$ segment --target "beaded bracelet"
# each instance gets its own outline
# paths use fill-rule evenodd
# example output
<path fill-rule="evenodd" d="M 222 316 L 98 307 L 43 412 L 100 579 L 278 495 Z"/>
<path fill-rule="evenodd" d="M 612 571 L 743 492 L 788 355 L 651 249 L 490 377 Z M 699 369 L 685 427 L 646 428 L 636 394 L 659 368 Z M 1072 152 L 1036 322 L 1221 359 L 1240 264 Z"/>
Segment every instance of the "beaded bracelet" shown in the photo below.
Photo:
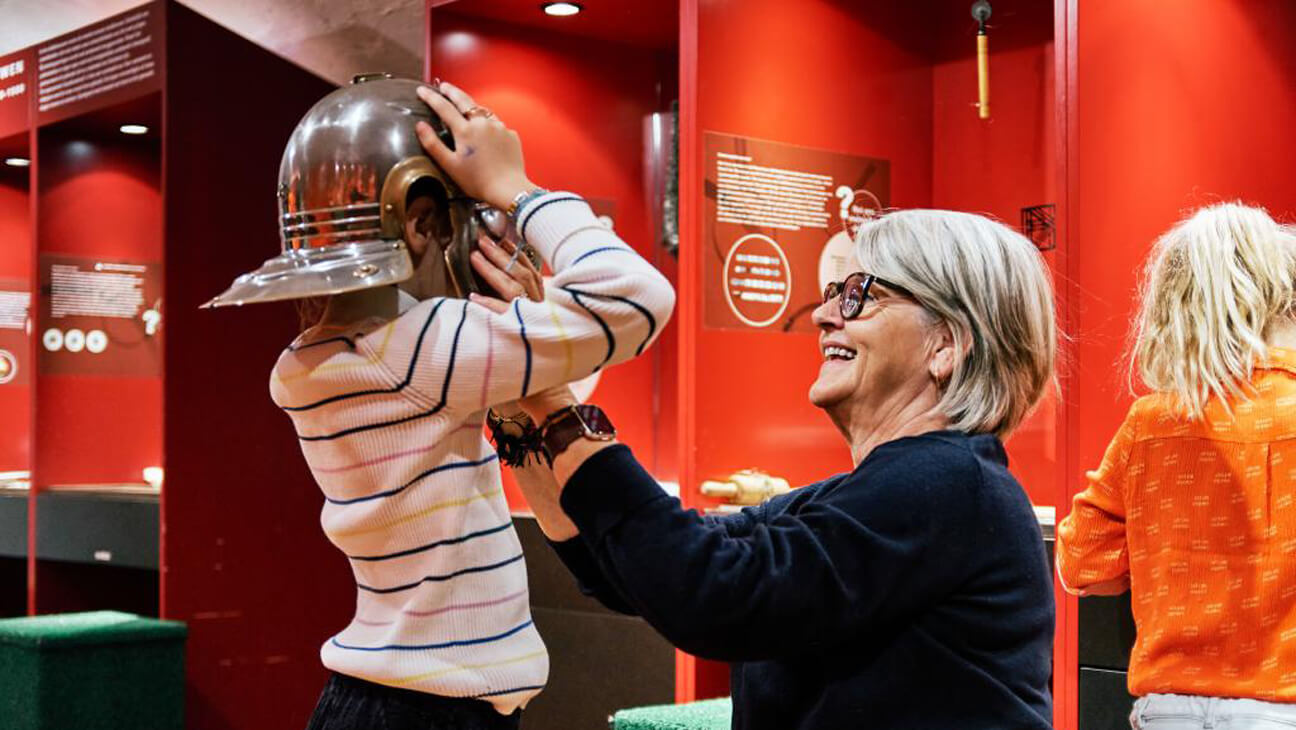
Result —
<path fill-rule="evenodd" d="M 532 420 L 525 412 L 509 417 L 502 417 L 492 409 L 487 412 L 487 423 L 493 441 L 502 463 L 511 467 L 525 466 L 531 457 L 538 459 L 541 451 L 540 440 L 540 432 Z"/>

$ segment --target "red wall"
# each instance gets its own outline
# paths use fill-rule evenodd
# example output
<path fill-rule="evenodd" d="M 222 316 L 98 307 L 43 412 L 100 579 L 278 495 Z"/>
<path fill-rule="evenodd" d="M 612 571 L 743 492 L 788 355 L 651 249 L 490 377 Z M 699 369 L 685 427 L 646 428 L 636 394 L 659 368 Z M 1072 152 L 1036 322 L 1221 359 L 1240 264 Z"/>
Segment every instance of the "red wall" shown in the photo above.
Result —
<path fill-rule="evenodd" d="M 1022 0 L 996 2 L 997 23 L 992 31 L 992 119 L 983 121 L 976 115 L 975 28 L 966 3 L 938 0 L 920 4 L 870 3 L 865 9 L 850 13 L 839 3 L 711 2 L 699 10 L 697 130 L 725 132 L 890 159 L 893 207 L 935 207 L 989 213 L 1016 228 L 1022 207 L 1056 201 L 1055 120 L 1051 8 Z M 804 484 L 849 466 L 845 445 L 824 416 L 807 402 L 805 392 L 821 364 L 814 335 L 708 331 L 697 326 L 696 440 L 686 447 L 698 456 L 690 484 L 756 465 Z M 1054 504 L 1055 433 L 1051 399 L 1009 442 L 1015 470 L 1036 502 Z M 746 424 L 739 439 L 731 434 L 734 421 Z"/>
<path fill-rule="evenodd" d="M 1052 7 L 1034 0 L 1000 0 L 995 3 L 990 32 L 991 64 L 991 119 L 981 120 L 976 112 L 977 78 L 975 51 L 975 24 L 968 11 L 968 3 L 945 0 L 933 5 L 939 8 L 933 79 L 933 207 L 987 214 L 1014 228 L 1020 228 L 1020 208 L 1057 202 L 1056 112 Z M 1012 470 L 1037 505 L 1057 505 L 1064 495 L 1057 488 L 1057 426 L 1055 393 L 1050 390 L 1031 416 L 1007 441 Z M 1054 251 L 1043 254 L 1050 268 L 1058 265 Z"/>
<path fill-rule="evenodd" d="M 1296 25 L 1296 6 L 1286 0 L 1197 0 L 1175 5 L 1173 12 L 1158 4 L 1123 3 L 1083 5 L 1078 14 L 1077 67 L 1070 71 L 1077 84 L 1072 155 L 1075 173 L 1070 194 L 1074 203 L 1069 220 L 1075 251 L 1068 274 L 1074 283 L 1075 318 L 1074 402 L 1086 404 L 1069 426 L 1078 491 L 1080 472 L 1096 464 L 1130 401 L 1119 359 L 1133 304 L 1136 276 L 1154 239 L 1192 209 L 1216 201 L 1238 199 L 1267 206 L 1273 214 L 1290 220 L 1296 216 L 1296 182 L 1292 136 L 1296 126 L 1296 51 L 1289 34 Z"/>
<path fill-rule="evenodd" d="M 37 249 L 41 253 L 162 262 L 162 203 L 160 189 L 161 161 L 157 141 L 123 138 L 112 129 L 108 134 L 89 136 L 57 124 L 39 130 Z M 40 486 L 97 483 L 141 483 L 143 467 L 162 464 L 162 383 L 159 377 L 106 377 L 51 375 L 39 377 L 36 449 Z"/>
<path fill-rule="evenodd" d="M 430 36 L 427 61 L 429 74 L 458 84 L 522 135 L 529 176 L 538 184 L 553 189 L 570 189 L 586 197 L 614 202 L 616 232 L 650 261 L 656 260 L 657 248 L 645 207 L 642 124 L 644 117 L 669 105 L 673 76 L 673 54 L 586 38 L 574 38 L 461 15 L 435 8 L 429 12 Z M 592 399 L 612 413 L 620 436 L 646 465 L 658 464 L 654 407 L 659 366 L 656 360 L 673 349 L 674 327 L 668 327 L 648 355 L 606 370 Z M 506 473 L 506 491 L 511 507 L 523 508 L 526 504 Z M 673 479 L 668 461 L 654 472 L 662 479 Z"/>
<path fill-rule="evenodd" d="M 319 661 L 319 646 L 349 621 L 357 595 L 348 562 L 324 536 L 318 523 L 322 498 L 305 463 L 290 420 L 269 400 L 268 379 L 275 360 L 300 329 L 293 306 L 286 302 L 203 311 L 198 306 L 228 286 L 231 279 L 279 252 L 274 190 L 284 146 L 300 118 L 313 104 L 336 87 L 177 4 L 168 4 L 164 155 L 167 323 L 165 397 L 166 484 L 162 496 L 162 616 L 187 623 L 185 727 L 189 730 L 262 730 L 305 727 L 328 673 Z M 248 110 L 255 110 L 255 124 L 248 124 Z"/>
<path fill-rule="evenodd" d="M 788 3 L 777 0 L 734 0 L 699 3 L 697 19 L 696 106 L 689 132 L 699 138 L 709 130 L 890 160 L 892 205 L 905 207 L 930 206 L 932 191 L 932 77 L 920 45 L 908 42 L 919 14 L 896 3 L 881 4 L 867 16 L 846 10 L 845 4 L 824 1 Z M 757 467 L 801 485 L 850 468 L 849 449 L 828 419 L 808 402 L 807 392 L 822 363 L 815 334 L 704 329 L 699 299 L 682 291 L 679 316 L 683 337 L 689 339 L 683 406 L 682 482 L 687 502 L 696 506 L 715 503 L 695 491 L 702 480 L 724 477 L 742 468 Z M 685 287 L 702 288 L 703 222 L 695 218 L 682 232 L 687 261 L 680 275 Z M 681 207 L 702 205 L 702 192 L 695 183 L 704 168 L 699 143 L 682 173 Z"/>

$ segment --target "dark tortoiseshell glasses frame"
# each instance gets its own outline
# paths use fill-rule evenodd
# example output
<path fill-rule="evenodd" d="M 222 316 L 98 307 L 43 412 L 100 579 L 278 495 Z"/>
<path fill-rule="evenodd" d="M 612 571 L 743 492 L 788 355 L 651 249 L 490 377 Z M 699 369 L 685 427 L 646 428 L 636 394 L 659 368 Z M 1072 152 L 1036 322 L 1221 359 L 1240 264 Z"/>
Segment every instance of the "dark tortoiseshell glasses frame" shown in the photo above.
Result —
<path fill-rule="evenodd" d="M 874 284 L 880 284 L 896 294 L 911 299 L 915 299 L 907 289 L 871 274 L 863 272 L 853 272 L 842 281 L 830 282 L 823 292 L 823 302 L 826 303 L 832 299 L 837 298 L 842 319 L 847 321 L 856 318 L 863 312 L 869 292 Z"/>

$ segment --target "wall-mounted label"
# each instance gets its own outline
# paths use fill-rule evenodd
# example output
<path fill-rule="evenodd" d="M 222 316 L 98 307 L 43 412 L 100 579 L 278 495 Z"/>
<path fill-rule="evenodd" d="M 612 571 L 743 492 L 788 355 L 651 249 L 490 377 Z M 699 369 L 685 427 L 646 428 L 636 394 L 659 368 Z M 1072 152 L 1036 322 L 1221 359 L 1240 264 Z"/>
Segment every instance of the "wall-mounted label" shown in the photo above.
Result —
<path fill-rule="evenodd" d="M 821 280 L 852 267 L 853 257 L 849 243 L 861 223 L 880 214 L 889 199 L 889 161 L 881 160 L 707 131 L 704 143 L 707 167 L 705 184 L 704 325 L 710 328 L 766 328 L 773 331 L 814 331 L 809 314 L 821 300 Z"/>
<path fill-rule="evenodd" d="M 0 387 L 7 385 L 24 385 L 30 382 L 27 364 L 29 341 L 29 321 L 30 293 L 23 281 L 9 279 L 0 279 Z"/>
<path fill-rule="evenodd" d="M 158 3 L 150 3 L 40 45 L 35 49 L 37 113 L 39 123 L 44 124 L 159 89 L 162 51 L 162 33 Z"/>
<path fill-rule="evenodd" d="M 723 284 L 726 302 L 735 316 L 744 324 L 753 327 L 765 327 L 775 323 L 787 309 L 792 288 L 792 272 L 786 254 L 776 241 L 762 233 L 751 233 L 740 238 L 730 249 L 725 261 Z"/>
<path fill-rule="evenodd" d="M 33 49 L 25 49 L 8 55 L 0 55 L 0 139 L 29 129 L 29 101 L 32 88 Z"/>
<path fill-rule="evenodd" d="M 43 254 L 40 258 L 40 316 L 37 331 L 41 374 L 118 375 L 156 375 L 161 373 L 161 266 L 157 264 Z"/>

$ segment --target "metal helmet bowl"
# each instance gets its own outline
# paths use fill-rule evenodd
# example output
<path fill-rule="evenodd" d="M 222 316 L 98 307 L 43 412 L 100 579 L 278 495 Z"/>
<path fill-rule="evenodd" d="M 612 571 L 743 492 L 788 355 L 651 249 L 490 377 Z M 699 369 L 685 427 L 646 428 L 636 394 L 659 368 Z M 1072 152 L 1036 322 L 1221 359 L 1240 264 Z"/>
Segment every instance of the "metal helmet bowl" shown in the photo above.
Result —
<path fill-rule="evenodd" d="M 202 306 L 215 307 L 323 296 L 400 283 L 414 275 L 411 259 L 403 237 L 408 195 L 415 185 L 428 181 L 446 205 L 438 239 L 457 295 L 489 290 L 468 264 L 480 227 L 499 228 L 502 217 L 499 212 L 465 196 L 425 152 L 415 134 L 415 122 L 428 121 L 451 149 L 454 141 L 444 123 L 416 96 L 419 81 L 394 78 L 388 73 L 356 76 L 351 84 L 325 96 L 308 111 L 292 133 L 281 161 L 278 190 L 281 253 L 254 271 L 239 276 L 226 291 Z M 487 230 L 499 238 L 505 231 Z"/>

